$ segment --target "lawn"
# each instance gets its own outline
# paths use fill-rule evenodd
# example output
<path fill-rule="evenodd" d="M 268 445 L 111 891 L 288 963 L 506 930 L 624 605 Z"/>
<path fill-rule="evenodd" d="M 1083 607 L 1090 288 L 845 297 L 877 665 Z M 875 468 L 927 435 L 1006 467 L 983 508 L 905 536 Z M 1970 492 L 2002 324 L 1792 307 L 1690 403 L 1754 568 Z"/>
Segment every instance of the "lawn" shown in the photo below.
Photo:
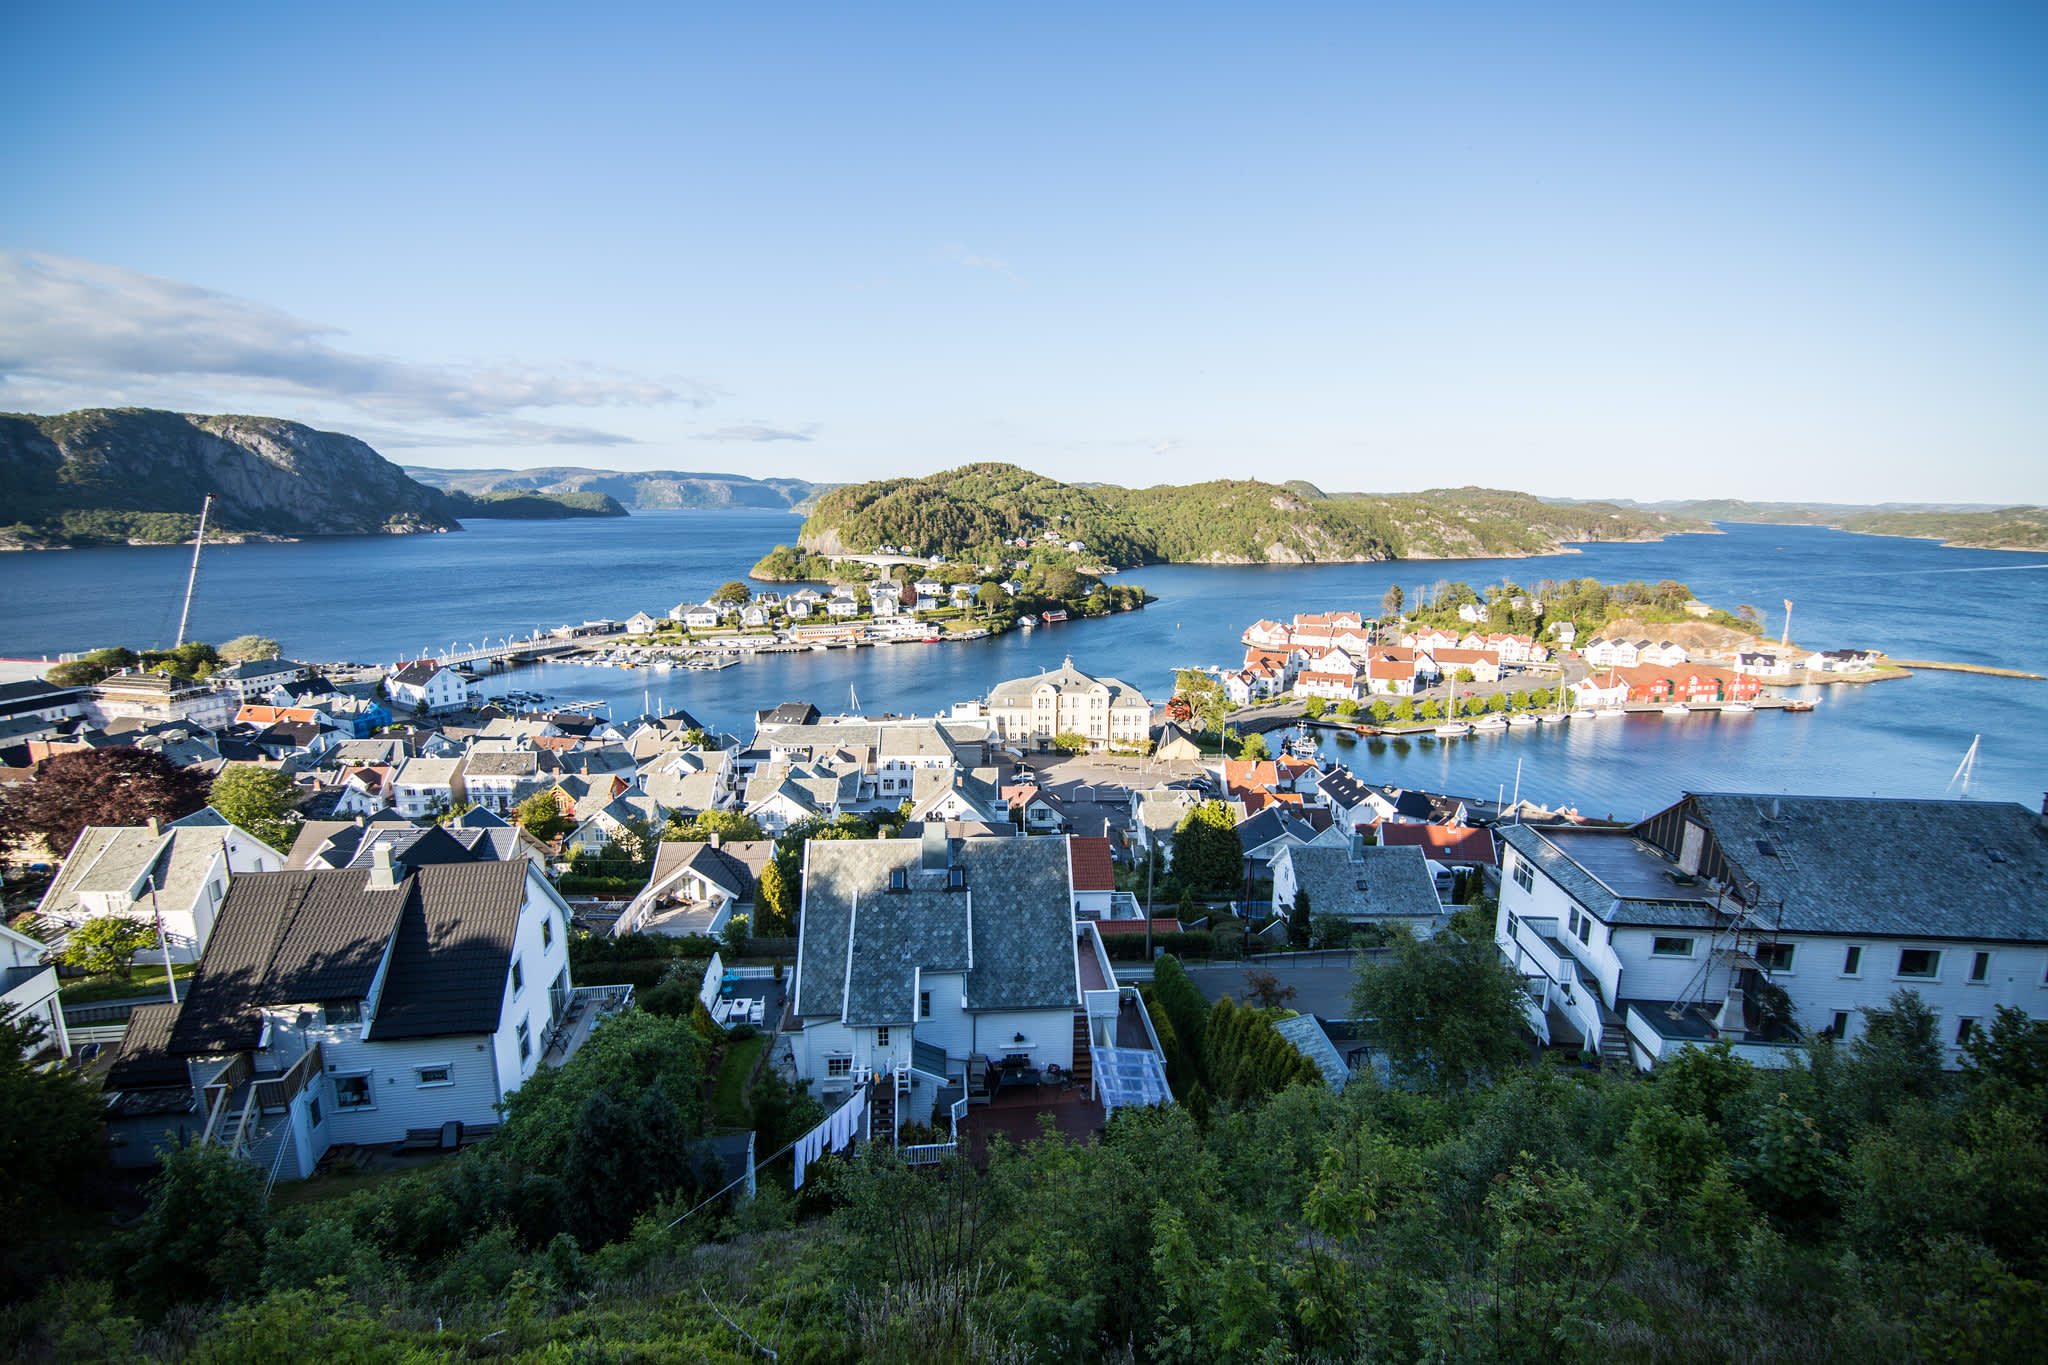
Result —
<path fill-rule="evenodd" d="M 770 1039 L 768 1034 L 758 1034 L 753 1037 L 729 1043 L 711 1094 L 710 1103 L 713 1124 L 727 1128 L 746 1128 L 749 1124 L 746 1094 L 756 1066 Z"/>
<path fill-rule="evenodd" d="M 377 1186 L 410 1173 L 424 1163 L 415 1163 L 407 1166 L 373 1170 L 354 1170 L 343 1173 L 330 1173 L 302 1181 L 281 1181 L 271 1190 L 269 1203 L 273 1209 L 291 1205 L 311 1204 L 341 1198 L 361 1190 Z"/>
<path fill-rule="evenodd" d="M 163 966 L 137 967 L 127 979 L 111 975 L 96 975 L 74 980 L 60 988 L 60 1003 L 65 1006 L 77 1006 L 132 997 L 159 996 L 168 1001 Z M 175 977 L 182 988 L 194 972 L 196 964 L 185 963 L 175 965 Z"/>

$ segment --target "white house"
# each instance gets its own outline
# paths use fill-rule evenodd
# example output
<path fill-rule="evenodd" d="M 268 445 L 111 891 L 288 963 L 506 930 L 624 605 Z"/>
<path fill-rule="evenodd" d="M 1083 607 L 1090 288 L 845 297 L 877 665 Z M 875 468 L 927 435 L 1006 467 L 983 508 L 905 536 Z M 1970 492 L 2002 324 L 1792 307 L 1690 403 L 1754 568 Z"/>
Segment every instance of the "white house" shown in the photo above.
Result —
<path fill-rule="evenodd" d="M 798 1075 L 826 1097 L 875 1081 L 883 1122 L 929 1121 L 940 1089 L 986 1087 L 989 1067 L 1014 1057 L 1039 1070 L 1073 1068 L 1077 1013 L 1082 1003 L 1068 847 L 1065 839 L 947 839 L 940 826 L 930 826 L 922 840 L 816 841 L 806 845 L 797 967 L 789 1011 L 798 1024 L 788 1035 Z"/>
<path fill-rule="evenodd" d="M 671 612 L 671 616 L 690 629 L 712 629 L 718 626 L 722 618 L 722 610 L 719 604 L 707 602 L 700 604 L 683 604 Z"/>
<path fill-rule="evenodd" d="M 233 692 L 239 704 L 260 699 L 279 686 L 289 689 L 304 681 L 306 676 L 305 666 L 293 661 L 281 659 L 241 661 L 217 670 L 207 678 L 210 685 Z"/>
<path fill-rule="evenodd" d="M 519 802 L 539 788 L 541 781 L 538 753 L 530 750 L 487 750 L 480 747 L 472 750 L 462 762 L 461 780 L 467 800 L 500 815 L 511 813 Z M 400 784 L 407 781 L 406 772 L 416 784 L 422 773 L 413 771 L 410 766 L 399 777 Z"/>
<path fill-rule="evenodd" d="M 654 633 L 662 623 L 660 619 L 641 611 L 628 618 L 625 623 L 627 633 L 633 635 L 649 635 Z"/>
<path fill-rule="evenodd" d="M 207 808 L 176 822 L 138 826 L 87 826 L 80 834 L 38 908 L 40 917 L 72 929 L 88 920 L 109 915 L 157 925 L 174 962 L 194 962 L 201 956 L 234 875 L 283 869 L 286 856 Z M 161 961 L 161 949 L 154 949 L 144 959 Z"/>
<path fill-rule="evenodd" d="M 826 610 L 828 615 L 835 618 L 849 618 L 859 615 L 860 609 L 857 600 L 850 596 L 842 597 L 835 597 L 826 602 Z"/>
<path fill-rule="evenodd" d="M 18 1024 L 37 1024 L 42 1032 L 26 1046 L 30 1057 L 52 1049 L 60 1056 L 69 1057 L 72 1051 L 59 998 L 59 980 L 55 967 L 40 962 L 47 945 L 0 924 L 0 1012 Z"/>
<path fill-rule="evenodd" d="M 1657 642 L 1640 651 L 1641 663 L 1669 667 L 1683 664 L 1688 661 L 1688 652 L 1684 647 L 1671 641 L 1666 640 Z"/>
<path fill-rule="evenodd" d="M 415 757 L 406 759 L 393 778 L 393 799 L 398 813 L 411 819 L 452 808 L 458 800 L 466 799 L 462 777 L 463 757 Z"/>
<path fill-rule="evenodd" d="M 663 842 L 657 847 L 649 882 L 614 923 L 612 934 L 623 935 L 641 930 L 651 916 L 661 915 L 661 933 L 717 935 L 735 913 L 751 917 L 757 884 L 774 854 L 774 841 L 724 841 L 714 834 L 709 842 Z"/>
<path fill-rule="evenodd" d="M 1115 745 L 1140 745 L 1148 739 L 1152 706 L 1132 685 L 1112 677 L 1095 678 L 1073 668 L 1070 657 L 1060 669 L 998 683 L 989 696 L 989 712 L 1001 741 L 1016 746 L 1049 747 L 1054 736 L 1062 732 L 1084 735 L 1097 751 Z"/>
<path fill-rule="evenodd" d="M 466 687 L 460 675 L 430 659 L 422 659 L 403 665 L 385 678 L 385 692 L 395 705 L 416 712 L 440 714 L 463 709 L 468 703 Z"/>
<path fill-rule="evenodd" d="M 1641 661 L 1639 648 L 1634 642 L 1596 638 L 1585 647 L 1583 654 L 1585 662 L 1592 668 L 1607 668 L 1611 667 L 1630 668 L 1637 666 Z"/>
<path fill-rule="evenodd" d="M 2048 816 L 2003 803 L 1696 793 L 1625 831 L 1501 826 L 1507 848 L 1496 938 L 1502 953 L 1530 985 L 1532 1028 L 1555 1039 L 1557 1029 L 1647 1070 L 1679 1050 L 1722 1040 L 1759 1065 L 1782 1065 L 1817 1033 L 1853 1038 L 1864 1028 L 1862 1010 L 1883 1008 L 1898 990 L 1913 989 L 1940 1017 L 1941 1041 L 1953 1066 L 1961 1043 L 2005 1005 L 2048 1019 L 2048 909 L 2039 892 L 2048 882 Z"/>
<path fill-rule="evenodd" d="M 382 848 L 370 867 L 316 872 L 271 872 L 236 877 L 183 1003 L 158 1024 L 162 1042 L 138 1038 L 134 1022 L 113 1076 L 119 1085 L 124 1064 L 176 1085 L 175 1067 L 182 1065 L 204 1123 L 203 1140 L 222 1142 L 259 1169 L 295 1179 L 311 1173 L 329 1145 L 383 1146 L 401 1142 L 414 1130 L 496 1127 L 499 1104 L 537 1070 L 577 999 L 567 962 L 568 907 L 534 866 L 524 860 L 399 867 Z"/>

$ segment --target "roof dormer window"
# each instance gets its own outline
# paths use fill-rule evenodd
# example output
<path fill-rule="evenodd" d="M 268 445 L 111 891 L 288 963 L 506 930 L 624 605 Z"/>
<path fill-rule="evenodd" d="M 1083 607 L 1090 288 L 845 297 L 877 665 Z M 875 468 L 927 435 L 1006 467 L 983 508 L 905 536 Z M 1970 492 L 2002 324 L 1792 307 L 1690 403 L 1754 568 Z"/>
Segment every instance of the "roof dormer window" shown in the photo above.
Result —
<path fill-rule="evenodd" d="M 903 892 L 908 890 L 908 868 L 897 867 L 891 870 L 889 887 L 892 892 Z"/>

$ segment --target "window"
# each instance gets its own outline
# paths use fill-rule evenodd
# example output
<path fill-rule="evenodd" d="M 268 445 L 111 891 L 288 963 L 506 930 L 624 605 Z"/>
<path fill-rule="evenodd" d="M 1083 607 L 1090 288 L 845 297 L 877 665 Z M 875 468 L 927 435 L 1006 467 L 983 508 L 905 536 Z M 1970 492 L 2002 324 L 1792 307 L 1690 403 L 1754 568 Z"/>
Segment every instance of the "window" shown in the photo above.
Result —
<path fill-rule="evenodd" d="M 890 1044 L 890 1030 L 887 1026 L 876 1029 L 876 1047 L 881 1048 L 888 1048 Z"/>
<path fill-rule="evenodd" d="M 1569 913 L 1569 928 L 1571 933 L 1575 935 L 1579 933 L 1580 919 L 1580 913 L 1576 908 L 1572 908 Z"/>
<path fill-rule="evenodd" d="M 512 992 L 515 997 L 523 990 L 523 967 L 520 959 L 515 959 L 512 964 L 511 971 Z"/>
<path fill-rule="evenodd" d="M 919 994 L 919 1018 L 931 1018 L 931 992 L 922 990 Z"/>
<path fill-rule="evenodd" d="M 308 1118 L 310 1125 L 317 1127 L 322 1121 L 322 1112 L 318 1096 L 316 1095 L 309 1098 L 308 1105 Z"/>
<path fill-rule="evenodd" d="M 551 911 L 543 914 L 542 931 L 542 938 L 544 950 L 551 947 L 554 939 L 553 919 Z"/>
<path fill-rule="evenodd" d="M 890 890 L 898 892 L 908 890 L 908 869 L 899 867 L 891 870 L 890 875 Z"/>
<path fill-rule="evenodd" d="M 323 1002 L 322 1009 L 326 1025 L 344 1025 L 359 1024 L 361 1020 L 360 1001 L 350 1000 Z"/>
<path fill-rule="evenodd" d="M 1767 944 L 1758 946 L 1755 956 L 1761 967 L 1768 972 L 1789 972 L 1792 968 L 1794 956 L 1794 944 Z"/>
<path fill-rule="evenodd" d="M 344 1075 L 336 1075 L 333 1080 L 337 1108 L 345 1110 L 375 1108 L 371 1073 L 364 1072 Z"/>
<path fill-rule="evenodd" d="M 1833 1015 L 1832 1023 L 1829 1030 L 1829 1036 L 1839 1041 L 1845 1038 L 1849 1023 L 1849 1013 L 1837 1011 Z"/>
<path fill-rule="evenodd" d="M 1935 977 L 1938 972 L 1940 954 L 1937 950 L 1907 949 L 1900 952 L 1897 975 L 1901 977 L 1927 979 Z"/>
<path fill-rule="evenodd" d="M 1656 956 L 1679 957 L 1690 957 L 1693 953 L 1694 939 L 1687 937 L 1653 937 L 1652 953 Z"/>
<path fill-rule="evenodd" d="M 1970 1038 L 1976 1027 L 1976 1019 L 1968 1017 L 1959 1018 L 1955 1041 L 1959 1045 L 1966 1043 Z"/>
<path fill-rule="evenodd" d="M 1578 938 L 1583 943 L 1590 943 L 1590 931 L 1593 923 L 1592 916 L 1583 916 L 1579 918 L 1578 931 Z"/>
<path fill-rule="evenodd" d="M 1525 892 L 1533 892 L 1533 867 L 1526 859 L 1516 857 L 1513 876 L 1517 885 Z"/>
<path fill-rule="evenodd" d="M 1851 977 L 1860 974 L 1860 965 L 1861 947 L 1852 945 L 1846 949 L 1842 973 Z"/>
<path fill-rule="evenodd" d="M 826 1058 L 827 1077 L 847 1077 L 851 1075 L 852 1060 L 850 1056 L 834 1056 Z"/>
<path fill-rule="evenodd" d="M 453 1084 L 452 1073 L 452 1066 L 448 1064 L 427 1065 L 416 1069 L 417 1083 L 420 1087 L 448 1086 Z"/>
<path fill-rule="evenodd" d="M 1979 951 L 1974 954 L 1969 980 L 1974 983 L 1984 983 L 1988 981 L 1988 974 L 1991 956 L 1989 952 Z"/>
<path fill-rule="evenodd" d="M 530 1030 L 529 1021 L 521 1019 L 516 1027 L 516 1033 L 519 1057 L 522 1062 L 529 1058 L 531 1051 Z"/>

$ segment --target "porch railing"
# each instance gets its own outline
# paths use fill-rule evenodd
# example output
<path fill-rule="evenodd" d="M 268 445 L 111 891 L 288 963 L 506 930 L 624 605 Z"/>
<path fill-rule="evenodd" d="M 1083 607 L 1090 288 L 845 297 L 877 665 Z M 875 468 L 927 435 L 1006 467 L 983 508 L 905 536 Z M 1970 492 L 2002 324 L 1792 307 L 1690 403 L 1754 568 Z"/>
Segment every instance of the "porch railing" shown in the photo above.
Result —
<path fill-rule="evenodd" d="M 317 1043 L 276 1079 L 258 1079 L 254 1085 L 259 1109 L 270 1110 L 287 1108 L 291 1100 L 308 1086 L 324 1069 L 322 1047 Z"/>
<path fill-rule="evenodd" d="M 953 1136 L 951 1140 L 941 1143 L 911 1145 L 899 1148 L 899 1155 L 905 1164 L 915 1166 L 937 1164 L 945 1160 L 948 1155 L 957 1151 L 959 1143 L 959 1125 L 968 1110 L 968 1100 L 964 1096 L 950 1105 L 951 1124 Z"/>

